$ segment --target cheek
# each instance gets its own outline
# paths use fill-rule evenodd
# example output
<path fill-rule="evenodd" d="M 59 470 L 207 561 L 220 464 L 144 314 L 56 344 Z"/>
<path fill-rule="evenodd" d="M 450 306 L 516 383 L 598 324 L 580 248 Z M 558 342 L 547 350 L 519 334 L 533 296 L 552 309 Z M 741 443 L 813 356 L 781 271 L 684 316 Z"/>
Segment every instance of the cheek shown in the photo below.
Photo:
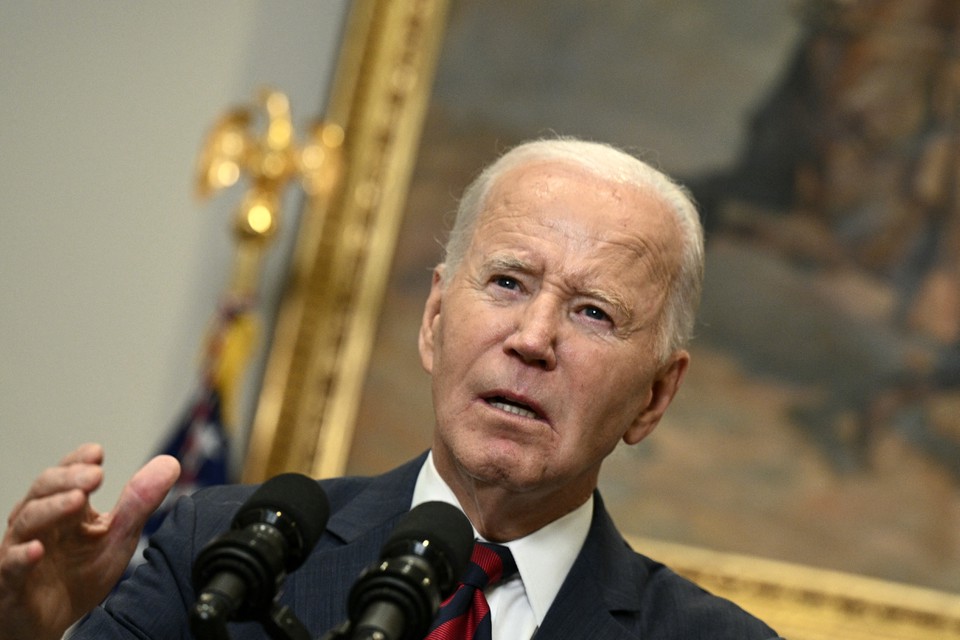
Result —
<path fill-rule="evenodd" d="M 485 351 L 502 343 L 505 338 L 508 322 L 503 315 L 490 313 L 475 307 L 473 312 L 460 314 L 455 318 L 451 318 L 442 328 L 441 333 L 445 338 L 445 351 L 448 361 L 454 353 L 457 361 L 461 363 L 465 360 L 470 360 Z"/>
<path fill-rule="evenodd" d="M 580 416 L 580 420 L 585 424 L 592 425 L 593 432 L 585 435 L 587 439 L 603 440 L 616 439 L 623 435 L 642 411 L 649 399 L 650 389 L 641 372 L 635 367 L 624 364 L 623 357 L 608 354 L 597 354 L 588 361 L 575 362 L 569 379 L 570 393 L 567 399 L 569 409 Z"/>
<path fill-rule="evenodd" d="M 450 386 L 461 380 L 466 370 L 478 354 L 476 346 L 479 341 L 478 331 L 483 330 L 467 317 L 460 315 L 456 317 L 449 317 L 444 321 L 435 322 L 433 354 L 432 359 L 432 374 L 434 379 L 443 378 L 440 382 L 445 385 Z"/>

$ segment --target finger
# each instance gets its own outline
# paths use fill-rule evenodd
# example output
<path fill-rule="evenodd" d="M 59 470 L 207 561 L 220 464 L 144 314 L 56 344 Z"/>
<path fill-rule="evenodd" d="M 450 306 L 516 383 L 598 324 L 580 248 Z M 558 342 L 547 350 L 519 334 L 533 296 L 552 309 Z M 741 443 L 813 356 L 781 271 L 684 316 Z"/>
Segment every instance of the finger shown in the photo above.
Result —
<path fill-rule="evenodd" d="M 37 477 L 29 489 L 24 499 L 17 507 L 21 508 L 30 501 L 47 497 L 77 489 L 89 494 L 99 487 L 103 479 L 103 471 L 99 465 L 78 462 L 69 465 L 48 468 Z M 16 511 L 10 515 L 15 516 Z"/>
<path fill-rule="evenodd" d="M 104 452 L 102 446 L 97 443 L 86 443 L 81 445 L 63 457 L 59 464 L 63 466 L 77 463 L 94 464 L 99 465 L 103 463 Z"/>
<path fill-rule="evenodd" d="M 20 513 L 31 501 L 78 489 L 88 494 L 99 487 L 103 478 L 102 469 L 98 466 L 77 463 L 66 467 L 52 467 L 46 470 L 36 479 L 29 489 L 25 497 L 16 503 L 8 516 L 8 526 L 18 517 Z"/>
<path fill-rule="evenodd" d="M 87 494 L 77 489 L 26 502 L 15 518 L 10 521 L 6 537 L 11 542 L 15 544 L 23 543 L 38 537 L 50 536 L 56 528 L 62 530 L 76 527 L 84 520 L 85 507 L 89 504 Z"/>
<path fill-rule="evenodd" d="M 25 543 L 11 546 L 7 548 L 0 562 L 0 577 L 3 581 L 5 587 L 16 589 L 22 584 L 24 578 L 44 555 L 43 545 L 36 539 Z"/>
<path fill-rule="evenodd" d="M 152 459 L 135 474 L 123 489 L 116 505 L 111 513 L 111 526 L 120 537 L 138 537 L 147 519 L 160 504 L 181 473 L 179 462 L 171 456 L 161 455 Z"/>

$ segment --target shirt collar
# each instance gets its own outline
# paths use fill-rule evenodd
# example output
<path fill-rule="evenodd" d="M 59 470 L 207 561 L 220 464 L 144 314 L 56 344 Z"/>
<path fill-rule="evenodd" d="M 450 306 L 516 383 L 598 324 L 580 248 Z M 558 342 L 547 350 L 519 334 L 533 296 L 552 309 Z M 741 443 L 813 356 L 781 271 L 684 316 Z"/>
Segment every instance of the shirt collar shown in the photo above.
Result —
<path fill-rule="evenodd" d="M 542 624 L 543 620 L 579 553 L 587 536 L 592 519 L 593 499 L 592 495 L 583 505 L 525 537 L 504 543 L 511 550 L 538 626 Z M 422 467 L 415 486 L 411 508 L 428 501 L 435 500 L 446 502 L 463 509 L 455 495 L 439 474 L 434 464 L 431 451 Z M 480 536 L 474 527 L 475 538 Z"/>

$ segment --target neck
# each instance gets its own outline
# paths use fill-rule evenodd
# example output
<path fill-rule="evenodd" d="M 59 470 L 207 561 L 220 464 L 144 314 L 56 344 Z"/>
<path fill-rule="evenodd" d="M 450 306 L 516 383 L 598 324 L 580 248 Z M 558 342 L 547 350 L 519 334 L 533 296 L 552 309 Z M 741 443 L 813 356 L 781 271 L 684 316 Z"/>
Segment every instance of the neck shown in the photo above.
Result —
<path fill-rule="evenodd" d="M 452 459 L 448 459 L 434 449 L 434 463 L 440 476 L 452 490 L 470 521 L 484 539 L 494 542 L 507 542 L 524 537 L 555 521 L 579 507 L 588 500 L 596 484 L 596 480 L 580 484 L 584 487 L 578 491 L 566 486 L 550 489 L 536 489 L 519 491 L 496 482 L 486 481 L 475 476 Z"/>

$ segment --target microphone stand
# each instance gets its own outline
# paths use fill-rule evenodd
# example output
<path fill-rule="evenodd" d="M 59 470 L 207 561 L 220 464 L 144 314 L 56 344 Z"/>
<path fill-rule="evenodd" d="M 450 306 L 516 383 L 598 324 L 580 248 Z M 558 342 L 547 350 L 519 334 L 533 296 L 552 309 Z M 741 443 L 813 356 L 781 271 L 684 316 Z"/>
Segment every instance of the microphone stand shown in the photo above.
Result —
<path fill-rule="evenodd" d="M 259 620 L 272 640 L 312 640 L 307 629 L 288 606 L 281 606 L 274 602 L 268 615 Z"/>
<path fill-rule="evenodd" d="M 270 640 L 312 640 L 308 630 L 288 606 L 281 606 L 274 601 L 269 612 L 254 619 L 264 628 Z M 190 618 L 190 624 L 191 630 L 196 640 L 231 640 L 226 627 L 226 621 L 221 615 L 206 615 L 201 604 L 192 610 Z"/>
<path fill-rule="evenodd" d="M 352 636 L 352 625 L 349 619 L 346 620 L 336 627 L 327 632 L 320 640 L 349 640 Z"/>

